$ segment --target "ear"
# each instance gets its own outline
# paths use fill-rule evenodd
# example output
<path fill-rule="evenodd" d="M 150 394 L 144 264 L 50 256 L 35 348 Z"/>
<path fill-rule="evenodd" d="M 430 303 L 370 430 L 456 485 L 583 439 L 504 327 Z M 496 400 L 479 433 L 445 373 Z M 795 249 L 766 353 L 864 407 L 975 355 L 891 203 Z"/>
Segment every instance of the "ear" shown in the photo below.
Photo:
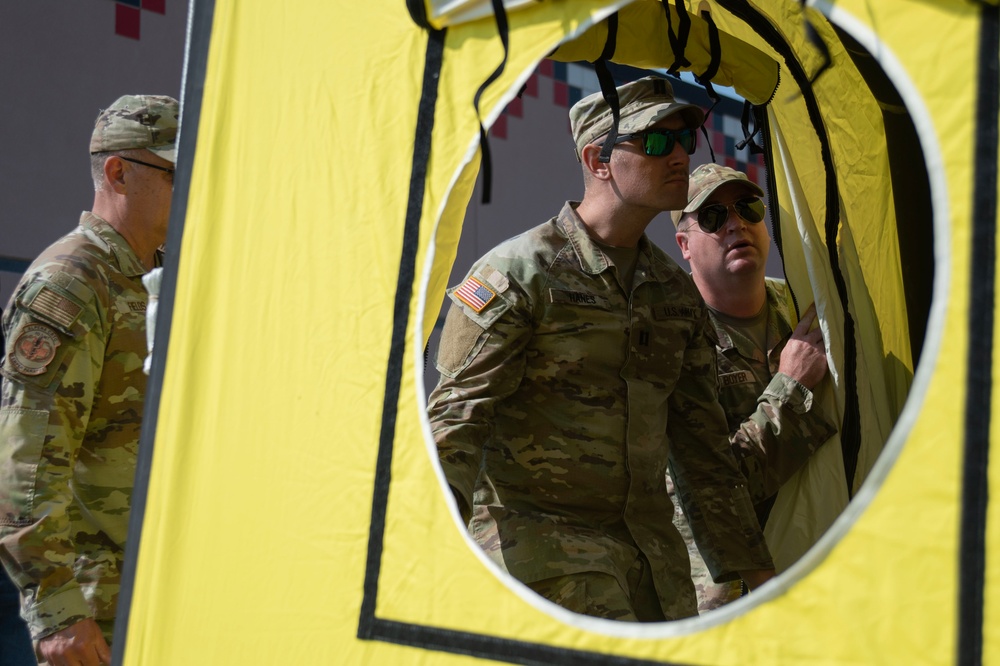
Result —
<path fill-rule="evenodd" d="M 115 193 L 121 194 L 125 194 L 124 172 L 125 170 L 124 161 L 115 155 L 107 157 L 104 163 L 104 175 L 107 182 Z"/>
<path fill-rule="evenodd" d="M 595 178 L 601 180 L 611 180 L 610 163 L 604 163 L 600 162 L 599 158 L 601 151 L 601 146 L 594 144 L 586 144 L 581 151 L 581 162 L 586 170 Z"/>
<path fill-rule="evenodd" d="M 688 236 L 686 231 L 677 231 L 675 234 L 675 239 L 681 252 L 682 256 L 686 261 L 690 261 L 690 253 L 688 241 Z"/>

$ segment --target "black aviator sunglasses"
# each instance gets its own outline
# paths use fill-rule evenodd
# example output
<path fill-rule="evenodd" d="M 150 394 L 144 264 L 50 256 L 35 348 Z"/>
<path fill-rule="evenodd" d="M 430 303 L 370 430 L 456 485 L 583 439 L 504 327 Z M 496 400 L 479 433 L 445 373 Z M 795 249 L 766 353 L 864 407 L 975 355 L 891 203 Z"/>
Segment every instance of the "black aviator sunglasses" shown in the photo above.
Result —
<path fill-rule="evenodd" d="M 759 197 L 747 197 L 728 204 L 715 203 L 701 207 L 697 212 L 697 221 L 702 230 L 708 233 L 714 233 L 724 226 L 729 217 L 729 209 L 733 208 L 738 216 L 749 223 L 754 224 L 763 220 L 765 211 L 765 204 Z"/>

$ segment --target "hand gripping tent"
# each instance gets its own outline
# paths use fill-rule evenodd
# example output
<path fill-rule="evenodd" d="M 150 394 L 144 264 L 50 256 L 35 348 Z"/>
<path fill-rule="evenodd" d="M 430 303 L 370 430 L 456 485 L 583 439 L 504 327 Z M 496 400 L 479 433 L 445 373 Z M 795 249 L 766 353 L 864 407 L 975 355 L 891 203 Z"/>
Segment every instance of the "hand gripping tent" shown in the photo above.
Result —
<path fill-rule="evenodd" d="M 178 177 L 142 448 L 115 648 L 116 664 L 219 664 L 777 664 L 1000 663 L 1000 526 L 989 500 L 1000 479 L 995 446 L 996 224 L 1000 24 L 996 2 L 891 0 L 808 3 L 772 0 L 577 0 L 296 2 L 201 0 L 193 3 Z M 578 616 L 548 604 L 494 570 L 463 533 L 435 459 L 423 410 L 422 350 L 434 324 L 477 175 L 490 165 L 483 135 L 542 58 L 693 72 L 705 85 L 732 85 L 747 101 L 747 134 L 766 154 L 775 235 L 799 313 L 814 302 L 822 319 L 835 388 L 823 398 L 841 419 L 841 434 L 782 490 L 767 527 L 782 576 L 751 596 L 697 619 L 641 626 Z"/>

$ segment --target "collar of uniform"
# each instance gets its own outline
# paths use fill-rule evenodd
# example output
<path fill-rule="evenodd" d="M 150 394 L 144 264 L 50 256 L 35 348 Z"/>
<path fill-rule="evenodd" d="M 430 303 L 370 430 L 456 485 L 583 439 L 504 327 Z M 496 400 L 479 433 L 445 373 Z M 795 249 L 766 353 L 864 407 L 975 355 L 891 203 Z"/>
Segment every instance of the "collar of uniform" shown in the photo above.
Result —
<path fill-rule="evenodd" d="M 104 219 L 88 211 L 84 211 L 81 216 L 80 225 L 96 234 L 107 243 L 115 257 L 119 269 L 125 276 L 132 277 L 141 276 L 148 272 L 145 266 L 138 258 L 126 240 Z"/>
<path fill-rule="evenodd" d="M 611 263 L 606 255 L 592 239 L 585 225 L 575 209 L 581 204 L 575 201 L 566 201 L 557 218 L 559 223 L 573 247 L 582 271 L 591 274 L 599 274 L 610 267 Z M 662 281 L 670 267 L 658 259 L 652 249 L 651 243 L 644 233 L 639 242 L 639 259 L 636 267 L 637 276 L 641 274 L 645 280 L 645 271 L 649 272 L 653 279 Z M 643 280 L 635 280 L 637 284 Z"/>
<path fill-rule="evenodd" d="M 591 238 L 582 220 L 575 209 L 581 204 L 575 201 L 567 201 L 562 208 L 557 218 L 559 225 L 566 235 L 575 252 L 583 272 L 591 274 L 598 274 L 609 268 L 610 264 L 606 256 Z"/>
<path fill-rule="evenodd" d="M 792 331 L 788 323 L 787 307 L 783 294 L 785 281 L 774 278 L 766 278 L 765 282 L 766 294 L 766 304 L 768 313 L 767 326 L 768 357 L 773 356 L 775 351 L 779 351 L 785 345 L 781 344 Z M 729 327 L 716 317 L 714 311 L 709 307 L 710 315 L 719 340 L 718 345 L 723 351 L 735 348 L 740 355 L 746 358 L 753 358 L 756 347 L 748 337 L 743 335 L 732 336 Z"/>

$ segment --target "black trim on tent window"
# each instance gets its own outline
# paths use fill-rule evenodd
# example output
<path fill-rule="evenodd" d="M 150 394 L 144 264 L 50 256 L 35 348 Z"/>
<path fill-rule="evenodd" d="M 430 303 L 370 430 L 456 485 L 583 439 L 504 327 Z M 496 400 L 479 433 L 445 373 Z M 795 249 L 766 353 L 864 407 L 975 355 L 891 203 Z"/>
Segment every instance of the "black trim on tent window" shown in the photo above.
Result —
<path fill-rule="evenodd" d="M 1000 10 L 995 6 L 983 6 L 981 12 L 974 160 L 974 191 L 972 204 L 971 265 L 966 398 L 964 424 L 964 449 L 959 568 L 957 662 L 960 666 L 977 666 L 982 663 L 987 546 L 986 536 L 989 489 L 988 475 L 990 440 L 995 309 L 997 305 L 995 292 L 996 264 L 998 150 L 998 120 L 1000 116 L 1000 90 L 998 66 L 1000 55 Z"/>
<path fill-rule="evenodd" d="M 672 662 L 651 661 L 564 648 L 430 626 L 383 619 L 376 616 L 380 574 L 400 387 L 405 359 L 405 350 L 420 228 L 434 123 L 440 73 L 444 55 L 444 31 L 429 33 L 422 87 L 415 133 L 415 144 L 394 309 L 392 338 L 388 362 L 373 495 L 366 569 L 357 635 L 359 639 L 378 641 L 529 666 L 683 666 Z"/>
<path fill-rule="evenodd" d="M 848 496 L 853 496 L 853 486 L 861 440 L 861 427 L 857 388 L 857 346 L 854 321 L 849 309 L 849 296 L 838 256 L 837 239 L 839 228 L 839 189 L 828 137 L 810 79 L 788 43 L 768 19 L 743 0 L 718 0 L 721 6 L 751 27 L 782 57 L 806 104 L 809 118 L 820 144 L 822 162 L 824 167 L 826 195 L 825 204 L 826 216 L 824 221 L 825 239 L 831 269 L 844 317 L 844 356 L 845 410 L 840 432 Z"/>
<path fill-rule="evenodd" d="M 166 357 L 169 344 L 179 267 L 179 252 L 182 242 L 201 113 L 215 6 L 215 0 L 199 0 L 191 3 L 187 52 L 187 64 L 182 95 L 181 122 L 167 245 L 171 250 L 166 253 L 155 325 L 156 335 L 147 387 L 128 527 L 128 533 L 113 637 L 112 664 L 121 664 L 124 657 L 132 599 L 134 595 L 135 576 L 146 506 Z"/>
<path fill-rule="evenodd" d="M 409 314 L 426 183 L 427 169 L 430 157 L 440 74 L 443 58 L 446 31 L 430 31 L 428 37 L 424 73 L 416 123 L 410 182 L 394 308 L 390 353 L 386 373 L 386 382 L 371 514 L 366 571 L 358 632 L 358 638 L 372 638 L 377 637 L 375 611 L 382 552 L 395 432 L 396 417 L 404 360 Z"/>

